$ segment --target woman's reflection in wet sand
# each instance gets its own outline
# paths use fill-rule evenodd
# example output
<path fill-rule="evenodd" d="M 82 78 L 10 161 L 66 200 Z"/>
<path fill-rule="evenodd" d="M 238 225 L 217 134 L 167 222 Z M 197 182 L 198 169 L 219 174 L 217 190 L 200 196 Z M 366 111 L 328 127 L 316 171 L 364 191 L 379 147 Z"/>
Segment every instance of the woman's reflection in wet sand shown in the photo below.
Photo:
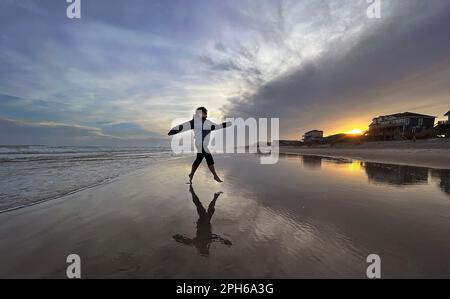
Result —
<path fill-rule="evenodd" d="M 209 252 L 210 244 L 214 242 L 219 242 L 229 247 L 233 244 L 228 240 L 216 234 L 213 234 L 212 231 L 211 219 L 215 211 L 215 205 L 217 200 L 222 193 L 222 192 L 215 193 L 213 199 L 209 205 L 207 211 L 203 206 L 197 195 L 196 195 L 192 186 L 191 185 L 189 190 L 192 196 L 192 199 L 197 209 L 198 214 L 199 218 L 197 222 L 197 226 L 196 237 L 192 239 L 179 234 L 172 236 L 176 241 L 183 244 L 196 247 L 201 256 L 209 257 Z"/>

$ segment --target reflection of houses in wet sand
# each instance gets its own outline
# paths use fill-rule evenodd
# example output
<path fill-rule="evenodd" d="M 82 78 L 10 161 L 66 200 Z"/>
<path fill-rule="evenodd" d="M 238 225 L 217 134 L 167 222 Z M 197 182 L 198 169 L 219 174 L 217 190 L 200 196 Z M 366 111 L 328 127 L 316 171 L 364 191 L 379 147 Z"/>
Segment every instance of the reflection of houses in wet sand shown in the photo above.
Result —
<path fill-rule="evenodd" d="M 409 166 L 397 165 L 393 165 L 374 163 L 367 162 L 363 164 L 369 179 L 369 181 L 394 185 L 403 185 L 424 184 L 428 183 L 428 169 L 426 168 Z"/>
<path fill-rule="evenodd" d="M 431 172 L 433 178 L 439 179 L 440 181 L 439 185 L 442 191 L 450 195 L 450 170 L 434 170 L 434 168 Z"/>
<path fill-rule="evenodd" d="M 302 157 L 303 165 L 308 168 L 314 169 L 318 169 L 328 164 L 337 164 L 354 165 L 353 161 L 348 159 L 340 158 L 327 157 L 308 155 L 304 155 L 300 157 Z M 359 165 L 359 163 L 356 164 Z"/>
<path fill-rule="evenodd" d="M 367 162 L 363 164 L 370 181 L 395 185 L 403 185 L 426 184 L 428 183 L 429 170 L 427 168 L 419 167 L 396 165 L 391 165 Z M 430 172 L 433 179 L 439 180 L 439 186 L 443 192 L 450 194 L 450 170 L 438 170 L 432 169 Z"/>
<path fill-rule="evenodd" d="M 303 161 L 303 165 L 308 168 L 314 169 L 318 169 L 321 168 L 322 164 L 322 160 L 323 158 L 319 156 L 312 156 L 304 155 L 306 156 L 302 156 Z"/>

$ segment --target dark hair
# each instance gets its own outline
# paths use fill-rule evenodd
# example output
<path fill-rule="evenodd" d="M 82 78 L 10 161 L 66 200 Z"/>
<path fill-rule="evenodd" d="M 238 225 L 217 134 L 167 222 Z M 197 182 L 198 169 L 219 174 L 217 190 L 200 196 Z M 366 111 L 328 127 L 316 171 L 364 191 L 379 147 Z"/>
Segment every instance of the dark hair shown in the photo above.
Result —
<path fill-rule="evenodd" d="M 207 114 L 207 109 L 204 107 L 200 107 L 196 109 L 196 111 L 200 110 L 204 113 Z"/>

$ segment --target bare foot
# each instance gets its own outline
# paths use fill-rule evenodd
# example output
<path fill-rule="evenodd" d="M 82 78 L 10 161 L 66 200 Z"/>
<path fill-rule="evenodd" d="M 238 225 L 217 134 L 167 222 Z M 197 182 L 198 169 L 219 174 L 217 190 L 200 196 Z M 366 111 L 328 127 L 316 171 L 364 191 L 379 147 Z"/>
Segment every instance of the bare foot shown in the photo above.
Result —
<path fill-rule="evenodd" d="M 220 183 L 224 182 L 217 176 L 216 177 L 215 175 L 214 180 Z"/>

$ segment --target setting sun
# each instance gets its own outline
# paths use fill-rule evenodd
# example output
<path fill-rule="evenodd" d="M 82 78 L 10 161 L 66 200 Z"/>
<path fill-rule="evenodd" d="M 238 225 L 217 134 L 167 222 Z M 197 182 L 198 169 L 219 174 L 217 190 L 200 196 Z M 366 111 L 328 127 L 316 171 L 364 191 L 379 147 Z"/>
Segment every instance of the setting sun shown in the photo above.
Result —
<path fill-rule="evenodd" d="M 354 129 L 352 130 L 344 133 L 349 134 L 358 135 L 362 135 L 364 131 L 360 129 Z"/>

